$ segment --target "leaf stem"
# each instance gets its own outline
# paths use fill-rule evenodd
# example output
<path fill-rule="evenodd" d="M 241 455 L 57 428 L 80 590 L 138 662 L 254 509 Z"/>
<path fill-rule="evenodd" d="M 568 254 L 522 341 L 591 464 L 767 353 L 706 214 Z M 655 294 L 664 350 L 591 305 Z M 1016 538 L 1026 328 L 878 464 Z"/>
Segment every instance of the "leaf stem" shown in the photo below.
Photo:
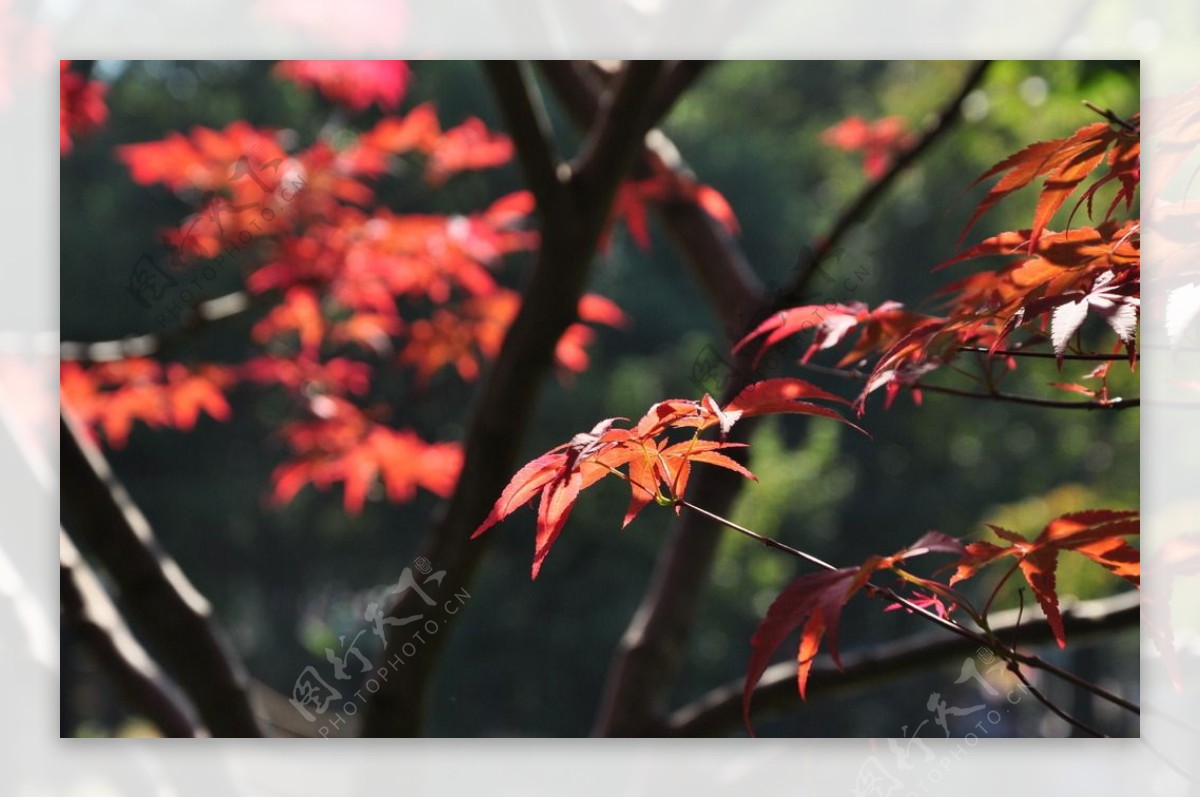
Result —
<path fill-rule="evenodd" d="M 826 570 L 838 570 L 835 566 L 801 550 L 794 548 L 769 537 L 762 535 L 736 523 L 682 499 L 677 499 L 676 504 L 691 510 L 761 543 L 767 547 L 779 550 L 801 559 Z"/>

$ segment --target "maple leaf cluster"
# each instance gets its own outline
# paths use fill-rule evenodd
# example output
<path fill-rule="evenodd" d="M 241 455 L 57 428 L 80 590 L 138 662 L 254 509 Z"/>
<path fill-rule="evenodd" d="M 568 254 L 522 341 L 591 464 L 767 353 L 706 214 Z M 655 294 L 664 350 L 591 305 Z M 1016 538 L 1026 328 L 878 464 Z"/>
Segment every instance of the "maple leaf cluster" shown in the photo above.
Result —
<path fill-rule="evenodd" d="M 211 389 L 202 408 L 219 421 L 230 414 L 223 393 L 240 384 L 284 391 L 296 418 L 280 431 L 292 458 L 274 471 L 274 498 L 285 503 L 307 484 L 323 489 L 341 483 L 348 512 L 360 511 L 372 485 L 382 484 L 391 501 L 409 501 L 416 486 L 444 496 L 452 489 L 462 461 L 457 444 L 427 443 L 411 429 L 388 427 L 386 413 L 371 405 L 375 372 L 387 364 L 413 372 L 419 387 L 450 367 L 464 380 L 474 380 L 497 352 L 520 307 L 520 294 L 505 284 L 508 256 L 537 249 L 540 236 L 529 224 L 536 205 L 528 190 L 501 196 L 482 209 L 453 214 L 401 213 L 380 206 L 375 197 L 380 182 L 415 172 L 433 190 L 464 172 L 500 167 L 513 159 L 512 141 L 473 116 L 445 129 L 430 102 L 397 113 L 412 74 L 404 62 L 298 62 L 279 63 L 274 75 L 315 89 L 353 112 L 378 104 L 385 114 L 361 132 L 341 129 L 300 148 L 284 147 L 294 136 L 238 120 L 219 130 L 200 126 L 156 141 L 122 145 L 116 153 L 138 185 L 159 185 L 193 205 L 195 211 L 163 234 L 174 267 L 204 264 L 222 269 L 238 268 L 259 313 L 251 331 L 256 353 L 241 364 L 190 367 Z M 172 416 L 179 365 L 168 366 L 156 383 L 144 373 L 154 362 L 138 360 L 98 367 L 64 366 L 64 400 L 115 447 L 125 444 L 133 422 L 189 428 L 195 415 Z M 630 321 L 612 301 L 588 294 L 555 349 L 562 376 L 587 369 L 595 325 L 625 328 Z"/>
<path fill-rule="evenodd" d="M 1132 364 L 1135 359 L 1140 286 L 1139 221 L 1113 218 L 1119 206 L 1131 211 L 1139 180 L 1139 144 L 1136 117 L 1128 124 L 1115 119 L 1090 125 L 1065 138 L 1033 144 L 989 169 L 976 183 L 999 176 L 969 220 L 967 230 L 999 200 L 1043 177 L 1031 228 L 993 235 L 936 268 L 982 258 L 1005 257 L 1006 265 L 963 278 L 939 292 L 947 310 L 942 316 L 912 312 L 896 301 L 885 302 L 873 309 L 860 302 L 795 307 L 774 314 L 741 340 L 734 351 L 757 345 L 757 358 L 790 336 L 811 332 L 812 342 L 799 361 L 806 364 L 815 354 L 854 340 L 837 368 L 857 367 L 876 357 L 871 370 L 859 373 L 866 381 L 856 404 L 861 414 L 867 395 L 886 385 L 889 404 L 902 387 L 909 387 L 919 402 L 919 379 L 968 350 L 1004 357 L 1010 370 L 1022 348 L 1048 340 L 1060 363 L 1088 314 L 1102 318 L 1128 352 Z M 1056 571 L 1060 552 L 1077 552 L 1138 587 L 1141 555 L 1128 541 L 1140 531 L 1137 511 L 1087 510 L 1054 518 L 1033 540 L 997 526 L 990 527 L 1003 544 L 982 541 L 966 544 L 934 532 L 891 557 L 870 556 L 862 565 L 801 576 L 780 593 L 754 636 L 742 701 L 747 728 L 754 690 L 775 651 L 795 629 L 802 629 L 797 656 L 798 690 L 803 698 L 818 649 L 826 639 L 834 662 L 840 666 L 836 624 L 847 601 L 864 589 L 881 591 L 871 580 L 889 571 L 916 591 L 888 607 L 930 613 L 943 620 L 965 606 L 974 622 L 986 629 L 986 619 L 952 586 L 972 577 L 988 564 L 1009 560 L 1013 564 L 991 595 L 1017 570 L 1022 571 L 1060 647 L 1066 644 L 1056 585 Z M 1110 183 L 1116 188 L 1098 224 L 1055 232 L 1047 228 L 1058 211 L 1082 188 L 1074 210 L 1085 204 L 1090 219 L 1099 190 Z M 900 566 L 919 553 L 932 552 L 957 555 L 949 583 L 915 576 Z M 1113 361 L 1103 362 L 1083 378 L 1100 382 L 1097 388 L 1060 382 L 1053 385 L 1108 402 L 1107 379 Z M 849 150 L 870 140 L 861 123 L 842 125 L 826 134 Z M 1098 170 L 1100 174 L 1084 189 L 1084 182 Z"/>
<path fill-rule="evenodd" d="M 994 234 L 934 268 L 939 269 L 967 261 L 1001 258 L 1006 262 L 998 268 L 976 272 L 943 288 L 932 300 L 946 309 L 940 314 L 912 312 L 893 300 L 872 309 L 858 302 L 800 306 L 777 312 L 749 333 L 734 350 L 758 346 L 758 356 L 791 335 L 812 332 L 813 339 L 801 362 L 854 336 L 854 345 L 839 363 L 839 368 L 857 367 L 874 357 L 857 404 L 861 413 L 868 394 L 885 387 L 888 406 L 902 388 L 912 389 L 915 401 L 920 401 L 919 380 L 969 350 L 1002 357 L 1011 371 L 1017 362 L 1005 348 L 1022 349 L 1047 341 L 1060 362 L 1067 351 L 1082 352 L 1077 335 L 1089 315 L 1101 319 L 1116 336 L 1115 347 L 1124 347 L 1132 365 L 1137 357 L 1136 341 L 1140 304 L 1140 223 L 1136 218 L 1122 221 L 1114 217 L 1119 209 L 1131 210 L 1140 178 L 1138 116 L 1124 125 L 1095 122 L 1062 139 L 1036 143 L 999 162 L 975 182 L 999 176 L 971 217 L 967 229 L 1000 200 L 1041 178 L 1043 182 L 1031 228 Z M 1071 197 L 1078 193 L 1074 212 L 1085 206 L 1090 219 L 1101 188 L 1116 187 L 1097 224 L 1051 232 L 1047 226 Z M 1085 376 L 1103 382 L 1098 389 L 1065 382 L 1054 385 L 1107 400 L 1107 367 Z M 857 124 L 838 133 L 846 143 L 863 140 Z"/>
<path fill-rule="evenodd" d="M 581 492 L 609 475 L 626 480 L 632 495 L 622 524 L 627 527 L 650 501 L 675 506 L 678 513 L 695 462 L 716 465 L 755 480 L 748 470 L 721 450 L 743 448 L 744 444 L 699 438 L 701 432 L 715 427 L 723 437 L 741 418 L 767 414 L 792 413 L 815 415 L 855 426 L 834 410 L 815 401 L 846 404 L 846 400 L 799 379 L 781 378 L 751 384 L 723 408 L 707 394 L 700 401 L 677 399 L 655 403 L 633 427 L 616 426 L 625 419 L 609 418 L 526 464 L 513 477 L 472 537 L 477 537 L 535 498 L 539 499 L 532 577 L 536 578 L 549 551 L 562 530 Z M 672 443 L 667 434 L 678 429 L 692 432 L 690 438 Z"/>
<path fill-rule="evenodd" d="M 192 429 L 202 412 L 219 421 L 227 420 L 232 412 L 223 392 L 236 380 L 230 369 L 213 365 L 191 367 L 178 363 L 163 364 L 146 358 L 132 358 L 85 368 L 76 363 L 61 363 L 60 382 L 62 400 L 89 430 L 101 430 L 109 444 L 116 447 L 124 446 L 135 420 L 153 427 L 166 427 L 184 430 Z"/>
<path fill-rule="evenodd" d="M 734 354 L 756 345 L 755 367 L 766 352 L 794 334 L 811 333 L 813 339 L 799 362 L 852 341 L 837 366 L 856 366 L 877 358 L 864 386 L 856 404 L 861 415 L 867 395 L 886 385 L 889 403 L 903 385 L 914 389 L 919 378 L 949 362 L 966 347 L 993 356 L 1019 329 L 1029 335 L 1023 345 L 1049 337 L 1054 353 L 1061 356 L 1089 312 L 1102 317 L 1134 358 L 1140 263 L 1137 220 L 1119 222 L 1111 217 L 1122 202 L 1129 211 L 1138 185 L 1137 128 L 1098 123 L 1063 139 L 1036 144 L 999 163 L 980 179 L 999 176 L 967 227 L 1001 198 L 1040 177 L 1046 178 L 1031 229 L 992 236 L 942 265 L 998 255 L 1014 262 L 961 280 L 941 292 L 949 309 L 942 315 L 917 313 L 892 300 L 873 308 L 859 301 L 800 306 L 774 313 L 734 346 Z M 824 642 L 839 667 L 838 627 L 843 608 L 860 591 L 892 599 L 886 610 L 903 609 L 954 626 L 953 614 L 964 611 L 985 632 L 987 607 L 980 613 L 955 586 L 996 561 L 1014 562 L 996 590 L 1018 569 L 1024 574 L 1060 646 L 1066 645 L 1055 576 L 1060 552 L 1078 553 L 1138 586 L 1141 556 L 1127 540 L 1139 533 L 1137 511 L 1091 510 L 1056 517 L 1032 541 L 1001 527 L 991 527 L 1005 544 L 963 541 L 935 531 L 890 556 L 871 556 L 857 567 L 837 568 L 791 549 L 826 569 L 798 577 L 778 595 L 751 640 L 752 652 L 743 692 L 743 711 L 748 730 L 753 693 L 777 648 L 798 629 L 797 686 L 803 699 L 817 654 Z M 706 512 L 683 499 L 693 463 L 717 465 L 753 479 L 753 474 L 723 451 L 741 446 L 723 438 L 742 416 L 785 412 L 806 413 L 850 423 L 834 409 L 816 402 L 850 403 L 803 380 L 780 378 L 751 384 L 723 408 L 706 394 L 701 401 L 669 400 L 656 404 L 632 427 L 609 418 L 526 464 L 516 473 L 472 536 L 476 538 L 523 506 L 539 500 L 532 575 L 535 579 L 582 491 L 610 475 L 627 481 L 632 495 L 622 525 L 628 525 L 649 502 Z M 907 146 L 894 119 L 873 126 L 856 119 L 826 131 L 826 141 L 848 150 L 864 149 L 878 161 Z M 1098 189 L 1112 182 L 1117 191 L 1097 226 L 1051 232 L 1046 226 L 1092 172 L 1104 165 L 1108 169 L 1084 190 L 1076 206 L 1086 203 L 1091 217 Z M 638 244 L 648 244 L 643 201 L 661 189 L 655 181 L 623 185 L 614 213 L 624 218 Z M 951 555 L 949 582 L 911 573 L 908 563 L 925 554 Z M 1107 401 L 1108 360 L 1085 377 L 1102 383 L 1097 389 L 1060 385 Z M 881 587 L 875 580 L 889 575 L 900 580 L 897 588 Z M 701 430 L 718 428 L 720 440 L 701 440 Z M 692 437 L 673 442 L 667 433 L 690 429 Z"/>
<path fill-rule="evenodd" d="M 309 484 L 322 489 L 340 481 L 344 486 L 344 507 L 349 514 L 361 512 L 371 486 L 381 480 L 389 500 L 395 502 L 412 501 L 419 486 L 441 497 L 450 496 L 461 469 L 462 451 L 456 443 L 425 443 L 412 430 L 392 428 L 373 420 L 367 412 L 343 399 L 319 395 L 310 404 L 310 418 L 294 421 L 284 426 L 281 431 L 295 455 L 293 459 L 277 467 L 272 477 L 275 484 L 274 498 L 279 504 L 289 503 L 304 485 Z"/>
<path fill-rule="evenodd" d="M 107 120 L 108 110 L 104 101 L 106 86 L 98 81 L 90 80 L 70 68 L 71 62 L 67 60 L 60 60 L 60 155 L 67 155 L 73 150 L 73 138 L 85 136 L 103 126 Z"/>

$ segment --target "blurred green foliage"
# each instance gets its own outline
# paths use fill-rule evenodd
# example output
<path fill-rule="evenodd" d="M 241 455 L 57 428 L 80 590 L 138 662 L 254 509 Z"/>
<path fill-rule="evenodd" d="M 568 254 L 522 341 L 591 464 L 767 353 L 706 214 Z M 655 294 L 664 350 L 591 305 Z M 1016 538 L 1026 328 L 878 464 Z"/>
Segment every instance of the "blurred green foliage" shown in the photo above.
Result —
<path fill-rule="evenodd" d="M 1091 506 L 1138 505 L 1138 414 L 1063 412 L 929 395 L 919 408 L 902 395 L 889 412 L 873 400 L 864 421 L 872 440 L 820 420 L 781 417 L 755 432 L 750 465 L 761 481 L 747 486 L 733 511 L 735 520 L 840 564 L 895 550 L 929 529 L 974 536 L 993 520 L 1032 536 L 1051 514 Z M 256 677 L 287 694 L 305 664 L 325 665 L 321 647 L 361 627 L 363 591 L 397 580 L 437 507 L 428 494 L 403 507 L 372 500 L 358 518 L 343 514 L 340 492 L 304 491 L 285 509 L 268 507 L 269 473 L 285 454 L 272 429 L 281 410 L 250 391 L 236 392 L 234 420 L 224 425 L 205 419 L 191 435 L 137 429 L 126 448 L 110 453 L 117 472 L 190 578 L 212 601 Z M 534 513 L 521 512 L 495 531 L 467 611 L 457 616 L 431 698 L 429 733 L 436 735 L 586 735 L 614 649 L 642 593 L 674 514 L 652 506 L 626 531 L 618 531 L 628 492 L 614 481 L 583 497 L 537 583 L 528 580 Z M 820 132 L 848 115 L 899 115 L 918 127 L 956 88 L 967 65 L 957 62 L 735 62 L 713 65 L 670 116 L 664 128 L 701 179 L 724 193 L 739 216 L 746 257 L 771 286 L 785 279 L 800 253 L 865 184 L 858 158 L 821 145 Z M 124 292 L 128 273 L 142 252 L 160 253 L 158 231 L 182 219 L 187 206 L 161 189 L 136 187 L 114 157 L 112 148 L 200 125 L 221 127 L 236 118 L 286 131 L 307 145 L 334 112 L 320 97 L 272 79 L 266 62 L 99 62 L 95 74 L 110 83 L 110 124 L 63 161 L 61 187 L 61 326 L 66 340 L 96 340 L 152 330 L 155 321 Z M 916 304 L 970 267 L 932 274 L 930 268 L 953 255 L 962 226 L 985 189 L 967 187 L 988 166 L 1036 139 L 1059 137 L 1097 119 L 1081 99 L 1131 116 L 1139 103 L 1136 62 L 998 62 L 966 105 L 966 120 L 895 185 L 871 217 L 848 238 L 820 298 Z M 635 321 L 630 332 L 601 330 L 590 370 L 572 381 L 548 384 L 524 452 L 531 458 L 605 416 L 638 416 L 655 400 L 699 393 L 688 375 L 705 345 L 723 346 L 721 333 L 691 274 L 658 230 L 652 248 L 642 253 L 622 231 L 595 265 L 590 289 L 614 299 Z M 744 673 L 750 634 L 774 594 L 797 572 L 795 564 L 732 533 L 723 542 L 674 700 L 681 703 Z M 925 695 L 950 684 L 958 668 L 943 668 L 848 695 L 812 699 L 802 712 L 758 727 L 761 734 L 888 736 L 925 716 Z M 433 99 L 445 126 L 472 114 L 501 126 L 478 65 L 467 62 L 418 62 L 406 106 Z M 469 211 L 520 185 L 512 166 L 462 177 L 433 193 L 414 175 L 380 197 L 396 210 Z M 422 392 L 394 377 L 387 389 L 406 392 L 400 418 L 434 440 L 460 437 L 474 387 L 444 371 Z M 842 629 L 846 648 L 922 630 L 920 622 L 862 601 L 851 604 Z M 179 357 L 235 361 L 246 356 L 250 318 L 199 334 Z M 1054 396 L 1048 382 L 1075 380 L 1086 370 L 1025 362 L 1009 386 L 1015 392 Z M 970 236 L 1028 226 L 1034 199 L 1024 192 L 989 214 Z M 1061 592 L 1095 597 L 1118 587 L 1097 569 L 1068 561 L 1060 578 Z M 1131 688 L 1137 684 L 1135 644 L 1105 654 L 1103 673 Z M 1008 733 L 1036 733 L 1041 714 L 1027 705 L 1027 719 Z M 551 109 L 563 141 L 577 140 L 561 112 Z M 374 123 L 374 111 L 348 121 L 357 130 Z M 507 271 L 517 286 L 524 262 L 515 259 Z M 848 395 L 857 387 L 825 381 L 824 386 Z M 838 295 L 837 282 L 854 286 L 853 295 Z M 212 296 L 237 286 L 213 284 Z"/>

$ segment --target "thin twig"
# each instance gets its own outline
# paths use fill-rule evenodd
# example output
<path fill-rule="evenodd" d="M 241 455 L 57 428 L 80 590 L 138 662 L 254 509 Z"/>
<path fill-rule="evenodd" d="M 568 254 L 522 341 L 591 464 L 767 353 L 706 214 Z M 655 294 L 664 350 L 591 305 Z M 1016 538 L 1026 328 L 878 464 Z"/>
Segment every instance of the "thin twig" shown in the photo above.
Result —
<path fill-rule="evenodd" d="M 1010 648 L 994 636 L 975 632 L 912 602 L 889 588 L 880 586 L 868 581 L 865 586 L 871 595 L 888 599 L 933 623 L 979 645 L 1000 648 L 1005 659 L 1011 662 L 1017 662 L 1044 670 L 1135 714 L 1140 714 L 1140 707 L 1111 693 L 1103 688 L 1032 655 L 1027 655 Z M 761 543 L 801 558 L 827 570 L 840 570 L 833 566 L 815 557 L 756 533 L 717 515 L 680 500 L 678 504 L 703 514 L 727 527 L 750 537 Z"/>
<path fill-rule="evenodd" d="M 1055 400 L 1004 393 L 998 391 L 983 393 L 924 383 L 917 381 L 912 387 L 920 390 L 973 399 L 978 399 L 1012 403 L 1059 409 L 1106 410 L 1122 410 L 1140 407 L 1140 398 L 1121 399 L 1117 398 L 1106 401 L 1077 401 Z"/>
<path fill-rule="evenodd" d="M 572 183 L 586 189 L 596 185 L 615 192 L 618 182 L 614 177 L 624 176 L 640 154 L 642 141 L 654 121 L 647 106 L 657 87 L 663 66 L 661 61 L 634 60 L 627 63 L 605 97 L 599 123 L 593 126 L 592 131 L 572 165 Z"/>
<path fill-rule="evenodd" d="M 898 678 L 911 673 L 927 673 L 935 665 L 975 653 L 979 645 L 958 637 L 947 637 L 930 628 L 896 640 L 867 645 L 842 654 L 842 667 L 837 666 L 828 655 L 821 655 L 809 677 L 809 701 L 885 679 Z M 673 712 L 663 728 L 651 731 L 676 736 L 702 736 L 719 734 L 741 725 L 744 680 L 742 676 L 722 684 Z M 1140 602 L 1136 590 L 1108 598 L 1071 603 L 1063 606 L 1063 621 L 1070 637 L 1077 641 L 1101 634 L 1127 629 L 1136 630 L 1140 617 Z M 754 712 L 756 716 L 798 705 L 801 700 L 797 691 L 794 661 L 783 661 L 770 666 L 755 690 Z M 1017 626 L 1014 621 L 1016 611 L 996 612 L 990 620 L 993 633 L 1015 645 L 1032 645 L 1052 642 L 1055 634 L 1044 617 Z"/>
<path fill-rule="evenodd" d="M 1105 410 L 1122 410 L 1141 406 L 1139 398 L 1122 399 L 1118 398 L 1105 401 L 1077 401 L 1055 400 L 992 391 L 984 393 L 916 381 L 907 388 L 974 399 L 1013 403 L 1060 409 Z M 865 381 L 871 376 L 859 370 L 842 369 L 809 363 L 799 363 L 801 367 L 812 372 L 841 378 Z"/>
<path fill-rule="evenodd" d="M 101 363 L 130 358 L 164 354 L 176 345 L 189 340 L 196 331 L 211 324 L 243 313 L 254 308 L 264 306 L 274 297 L 273 292 L 255 295 L 239 290 L 200 303 L 184 314 L 180 325 L 163 331 L 105 341 L 87 342 L 63 341 L 60 345 L 60 360 L 90 363 Z"/>
<path fill-rule="evenodd" d="M 1049 710 L 1072 726 L 1094 737 L 1109 737 L 1109 735 L 1102 733 L 1065 711 L 1038 690 L 1029 680 L 1021 670 L 1019 664 L 1015 661 L 1009 661 L 1008 669 L 1016 675 L 1018 679 L 1033 696 Z M 1019 632 L 1025 604 L 1024 589 L 1018 591 L 1019 601 L 1016 623 L 1014 627 L 1014 635 Z M 1014 572 L 1018 563 L 1014 564 L 1000 583 L 1001 585 Z M 1009 650 L 1015 652 L 1017 648 L 1016 643 L 1010 643 Z M 997 591 L 993 591 L 992 599 Z"/>
<path fill-rule="evenodd" d="M 1122 361 L 1130 359 L 1128 354 L 1078 354 L 1066 353 L 1059 355 L 1052 352 L 1036 352 L 1023 349 L 1001 349 L 991 350 L 987 347 L 969 346 L 959 346 L 958 351 L 980 353 L 1003 357 L 1018 357 L 1073 361 L 1095 362 L 1116 361 Z"/>
<path fill-rule="evenodd" d="M 543 218 L 547 215 L 564 212 L 565 184 L 560 178 L 561 168 L 564 164 L 558 154 L 549 120 L 540 94 L 527 65 L 517 61 L 487 61 L 485 70 L 512 136 L 517 155 Z"/>
<path fill-rule="evenodd" d="M 695 82 L 712 62 L 703 60 L 679 60 L 669 64 L 656 92 L 650 102 L 651 128 L 660 123 L 674 106 L 682 95 L 690 89 Z"/>
<path fill-rule="evenodd" d="M 1072 726 L 1079 729 L 1092 736 L 1100 738 L 1107 738 L 1111 735 L 1101 732 L 1063 710 L 1051 701 L 1034 686 L 1022 672 L 1018 664 L 1012 661 L 1008 669 L 1013 672 L 1030 693 L 1049 710 Z"/>
<path fill-rule="evenodd" d="M 1103 109 L 1088 101 L 1083 99 L 1082 104 L 1086 107 L 1112 123 L 1124 128 L 1133 133 L 1138 133 L 1140 129 L 1132 123 L 1118 116 L 1111 109 Z"/>
<path fill-rule="evenodd" d="M 923 134 L 916 144 L 896 157 L 891 166 L 878 180 L 865 187 L 837 218 L 832 226 L 806 257 L 802 254 L 791 282 L 778 294 L 780 308 L 799 303 L 823 260 L 834 251 L 847 233 L 868 214 L 881 199 L 898 175 L 919 159 L 931 146 L 953 127 L 960 117 L 959 108 L 966 97 L 979 85 L 989 65 L 990 61 L 979 61 L 969 70 L 958 90 L 942 108 L 936 120 Z"/>
<path fill-rule="evenodd" d="M 837 568 L 815 556 L 794 548 L 774 539 L 760 534 L 684 500 L 679 500 L 677 504 L 707 517 L 759 542 L 768 547 L 782 551 L 799 558 L 826 570 L 837 570 Z"/>
<path fill-rule="evenodd" d="M 869 581 L 864 585 L 870 592 L 884 597 L 952 632 L 981 645 L 990 645 L 992 641 L 909 600 L 889 588 L 880 586 Z M 829 571 L 841 570 L 835 566 L 807 553 L 755 532 L 722 517 L 682 500 L 677 500 L 679 505 L 700 513 L 725 526 L 751 538 L 767 546 L 795 556 Z"/>

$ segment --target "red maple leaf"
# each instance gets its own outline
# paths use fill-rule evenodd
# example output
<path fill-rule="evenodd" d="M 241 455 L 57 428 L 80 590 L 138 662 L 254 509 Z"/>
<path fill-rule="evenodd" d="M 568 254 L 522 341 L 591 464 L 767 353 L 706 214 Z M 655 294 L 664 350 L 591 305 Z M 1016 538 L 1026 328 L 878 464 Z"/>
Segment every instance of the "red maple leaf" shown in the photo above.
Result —
<path fill-rule="evenodd" d="M 459 125 L 444 132 L 429 152 L 429 161 L 426 168 L 426 177 L 431 184 L 439 185 L 458 172 L 466 170 L 476 170 L 503 165 L 511 160 L 514 152 L 512 142 L 506 135 L 489 131 L 483 122 L 472 116 Z"/>
<path fill-rule="evenodd" d="M 672 170 L 656 158 L 651 164 L 654 172 L 650 177 L 626 180 L 619 186 L 610 217 L 623 221 L 636 244 L 643 250 L 649 249 L 650 239 L 648 216 L 648 206 L 694 201 L 730 235 L 738 235 L 740 226 L 732 207 L 723 195 L 713 187 L 701 184 L 689 175 Z M 606 231 L 601 241 L 601 249 L 608 249 L 611 231 Z"/>
<path fill-rule="evenodd" d="M 627 435 L 627 431 L 610 429 L 617 419 L 608 419 L 599 423 L 589 432 L 576 435 L 572 439 L 528 463 L 517 472 L 498 498 L 489 514 L 473 533 L 472 538 L 479 536 L 520 507 L 540 495 L 534 556 L 531 577 L 536 578 L 552 545 L 559 535 L 580 492 L 611 473 L 617 467 L 627 462 L 632 453 L 632 449 L 612 445 Z"/>
<path fill-rule="evenodd" d="M 902 303 L 888 301 L 871 310 L 863 303 L 808 305 L 791 308 L 774 313 L 736 344 L 732 352 L 737 353 L 756 339 L 763 338 L 754 362 L 758 363 L 769 349 L 793 334 L 814 331 L 813 342 L 801 358 L 801 363 L 808 362 L 816 352 L 835 347 L 856 329 L 862 328 L 858 340 L 850 352 L 841 359 L 839 366 L 858 362 L 871 352 L 885 349 L 915 327 L 933 318 L 903 310 Z"/>
<path fill-rule="evenodd" d="M 234 181 L 234 169 L 243 158 L 256 177 L 266 182 L 273 171 L 265 166 L 283 161 L 285 154 L 274 138 L 274 131 L 256 128 L 239 119 L 220 131 L 201 126 L 194 127 L 187 136 L 173 131 L 163 140 L 119 146 L 116 155 L 130 170 L 133 180 L 142 186 L 160 182 L 175 192 L 190 188 L 205 191 L 227 190 Z M 236 181 L 248 186 L 254 179 L 247 174 L 248 179 Z"/>
<path fill-rule="evenodd" d="M 202 412 L 219 421 L 229 420 L 231 410 L 223 393 L 235 382 L 235 373 L 227 368 L 211 365 L 188 367 L 177 363 L 161 364 L 145 358 L 131 358 L 102 364 L 87 368 L 74 362 L 62 362 L 60 370 L 60 385 L 62 400 L 88 429 L 102 431 L 109 445 L 119 449 L 125 445 L 135 422 L 141 422 L 151 427 L 169 427 L 181 430 L 192 430 Z"/>
<path fill-rule="evenodd" d="M 1032 542 L 1012 531 L 993 525 L 988 527 L 1008 545 L 998 545 L 983 541 L 969 544 L 963 557 L 950 581 L 951 585 L 971 577 L 981 568 L 1001 558 L 1013 557 L 1033 591 L 1048 621 L 1060 648 L 1065 647 L 1065 636 L 1056 589 L 1056 571 L 1059 552 L 1069 551 L 1081 554 L 1135 585 L 1140 585 L 1140 553 L 1126 542 L 1126 538 L 1139 535 L 1139 511 L 1090 510 L 1063 515 L 1051 521 Z"/>
<path fill-rule="evenodd" d="M 1138 139 L 1138 133 L 1115 128 L 1106 122 L 1097 122 L 1079 129 L 1073 135 L 1060 139 L 1034 143 L 996 164 L 976 180 L 972 186 L 998 175 L 999 179 L 978 206 L 963 231 L 964 236 L 979 218 L 1004 197 L 1028 185 L 1040 176 L 1045 178 L 1035 211 L 1033 224 L 1028 244 L 1030 252 L 1034 250 L 1041 234 L 1055 214 L 1093 171 L 1103 163 L 1110 146 L 1121 143 L 1120 153 L 1112 158 L 1113 177 L 1124 176 L 1124 191 L 1129 192 L 1128 202 L 1132 197 L 1130 163 L 1137 159 L 1137 150 L 1132 146 Z M 1089 200 L 1094 193 L 1092 188 L 1086 196 Z"/>
<path fill-rule="evenodd" d="M 791 583 L 777 596 L 751 640 L 752 652 L 743 692 L 743 714 L 746 726 L 752 735 L 750 711 L 754 691 L 775 652 L 789 635 L 802 627 L 802 632 L 797 655 L 797 683 L 801 697 L 806 698 L 808 678 L 822 641 L 827 639 L 831 657 L 840 668 L 841 662 L 838 641 L 838 628 L 841 612 L 851 598 L 869 583 L 874 574 L 893 567 L 911 558 L 929 553 L 963 554 L 961 541 L 938 532 L 929 532 L 911 546 L 889 557 L 871 556 L 859 566 L 818 572 L 802 576 Z"/>
<path fill-rule="evenodd" d="M 750 385 L 723 409 L 707 394 L 701 401 L 678 399 L 656 403 L 631 429 L 615 426 L 620 419 L 607 419 L 527 464 L 516 473 L 472 537 L 479 536 L 520 507 L 540 496 L 533 576 L 537 576 L 546 555 L 557 538 L 580 492 L 606 476 L 615 475 L 630 483 L 632 498 L 623 523 L 628 524 L 652 498 L 680 508 L 679 503 L 687 487 L 693 462 L 720 466 L 752 479 L 753 475 L 741 464 L 719 451 L 743 445 L 698 439 L 701 432 L 715 426 L 726 432 L 741 417 L 769 413 L 798 412 L 845 420 L 829 409 L 802 400 L 846 401 L 801 380 L 779 379 Z M 660 439 L 668 430 L 692 430 L 691 440 L 674 443 Z"/>
<path fill-rule="evenodd" d="M 308 483 L 321 490 L 341 481 L 344 486 L 344 505 L 347 513 L 360 513 L 372 486 L 381 482 L 390 501 L 410 502 L 419 486 L 445 498 L 453 490 L 462 462 L 461 449 L 457 443 L 425 443 L 412 430 L 391 428 L 374 420 L 361 410 L 343 399 L 322 395 L 311 401 L 311 419 L 289 423 L 281 432 L 295 456 L 275 469 L 271 478 L 275 484 L 274 498 L 277 503 L 287 503 Z"/>

